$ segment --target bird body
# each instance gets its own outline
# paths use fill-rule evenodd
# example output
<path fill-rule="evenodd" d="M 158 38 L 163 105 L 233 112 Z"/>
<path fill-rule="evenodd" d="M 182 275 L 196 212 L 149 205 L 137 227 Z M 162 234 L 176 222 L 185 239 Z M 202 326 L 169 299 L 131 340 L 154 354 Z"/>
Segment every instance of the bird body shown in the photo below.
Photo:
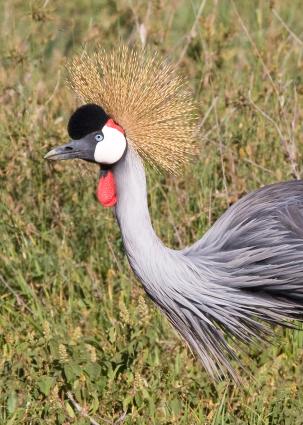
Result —
<path fill-rule="evenodd" d="M 236 358 L 236 354 L 224 337 L 229 335 L 244 343 L 269 337 L 271 330 L 266 324 L 289 325 L 289 319 L 302 319 L 303 304 L 303 181 L 294 181 L 267 186 L 247 195 L 230 207 L 205 234 L 202 238 L 191 246 L 178 250 L 167 248 L 157 236 L 152 226 L 148 208 L 145 172 L 141 157 L 170 171 L 185 160 L 190 151 L 195 132 L 187 116 L 185 123 L 185 135 L 180 134 L 183 114 L 192 111 L 192 105 L 178 78 L 171 74 L 169 66 L 163 66 L 153 58 L 149 61 L 132 53 L 127 48 L 108 58 L 112 60 L 113 71 L 103 57 L 98 57 L 85 68 L 84 60 L 74 62 L 73 88 L 88 102 L 73 114 L 68 125 L 71 142 L 49 152 L 45 158 L 54 159 L 78 158 L 101 164 L 101 171 L 97 194 L 102 205 L 114 207 L 130 266 L 148 294 L 199 357 L 211 377 L 217 378 L 226 372 L 236 380 L 240 380 L 230 363 L 229 358 Z M 156 141 L 152 140 L 150 116 L 154 119 Z M 112 84 L 117 84 L 111 95 L 102 85 L 103 80 L 106 89 Z M 135 119 L 131 114 L 128 104 L 133 104 Z M 103 67 L 99 76 L 97 65 Z M 144 102 L 139 98 L 141 89 Z M 161 134 L 164 141 L 161 151 Z M 119 60 L 126 60 L 120 67 Z M 179 132 L 172 142 L 175 131 Z M 159 91 L 153 96 L 154 89 Z M 140 128 L 145 122 L 146 128 Z"/>
<path fill-rule="evenodd" d="M 269 330 L 256 319 L 275 324 L 287 324 L 287 319 L 298 317 L 303 311 L 303 254 L 303 181 L 293 181 L 266 186 L 245 196 L 225 212 L 203 237 L 191 246 L 181 250 L 173 250 L 164 246 L 153 230 L 148 210 L 144 168 L 140 159 L 135 152 L 129 149 L 123 161 L 116 164 L 113 170 L 117 187 L 117 203 L 115 211 L 130 265 L 148 294 L 167 316 L 171 322 L 199 356 L 210 374 L 216 375 L 218 363 L 224 366 L 233 377 L 234 373 L 223 353 L 233 355 L 233 351 L 226 342 L 222 330 L 238 338 L 244 342 L 249 342 L 254 337 L 267 336 Z M 205 355 L 205 351 L 216 360 L 213 362 Z"/>

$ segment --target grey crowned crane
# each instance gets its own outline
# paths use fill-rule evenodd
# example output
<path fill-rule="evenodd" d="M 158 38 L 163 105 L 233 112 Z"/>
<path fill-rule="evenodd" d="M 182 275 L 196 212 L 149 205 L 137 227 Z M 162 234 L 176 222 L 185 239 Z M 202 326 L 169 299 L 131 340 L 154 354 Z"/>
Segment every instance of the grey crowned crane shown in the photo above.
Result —
<path fill-rule="evenodd" d="M 170 172 L 175 172 L 195 150 L 196 121 L 193 102 L 184 82 L 176 73 L 172 65 L 162 62 L 157 55 L 123 46 L 109 53 L 99 52 L 92 56 L 82 55 L 70 62 L 70 84 L 83 103 L 72 115 L 68 123 L 69 143 L 51 150 L 45 157 L 52 160 L 81 159 L 99 164 L 101 171 L 96 195 L 103 206 L 113 208 L 122 234 L 125 250 L 131 267 L 147 293 L 196 353 L 212 379 L 228 374 L 237 381 L 239 377 L 230 363 L 230 358 L 236 358 L 235 350 L 224 338 L 228 335 L 246 344 L 254 340 L 267 338 L 272 331 L 268 324 L 289 326 L 292 319 L 302 319 L 303 307 L 303 181 L 291 181 L 267 186 L 245 196 L 228 209 L 196 243 L 179 251 L 167 248 L 156 235 L 152 226 L 148 208 L 145 172 L 142 159 Z"/>

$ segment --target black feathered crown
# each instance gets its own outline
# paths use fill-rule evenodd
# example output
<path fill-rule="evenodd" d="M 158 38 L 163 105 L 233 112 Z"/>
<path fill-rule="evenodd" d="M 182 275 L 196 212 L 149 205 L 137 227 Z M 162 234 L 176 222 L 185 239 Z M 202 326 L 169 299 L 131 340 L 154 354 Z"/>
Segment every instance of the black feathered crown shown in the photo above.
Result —
<path fill-rule="evenodd" d="M 88 134 L 102 129 L 105 124 L 109 118 L 108 116 L 100 106 L 95 104 L 87 104 L 78 108 L 71 116 L 68 123 L 68 133 L 71 138 L 75 140 L 80 139 Z"/>

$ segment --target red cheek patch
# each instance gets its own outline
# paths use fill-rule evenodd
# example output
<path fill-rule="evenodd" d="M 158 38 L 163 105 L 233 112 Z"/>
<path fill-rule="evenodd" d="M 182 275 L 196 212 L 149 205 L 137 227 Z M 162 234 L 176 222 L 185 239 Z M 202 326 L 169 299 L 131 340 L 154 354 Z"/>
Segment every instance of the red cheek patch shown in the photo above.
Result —
<path fill-rule="evenodd" d="M 116 124 L 114 120 L 110 118 L 106 123 L 106 127 L 107 125 L 108 127 L 113 128 L 119 131 L 123 134 L 125 134 L 124 130 L 117 124 Z"/>
<path fill-rule="evenodd" d="M 107 174 L 101 176 L 99 180 L 97 189 L 96 194 L 99 201 L 104 207 L 112 207 L 117 203 L 116 188 L 115 181 L 113 173 L 110 170 L 105 173 Z"/>

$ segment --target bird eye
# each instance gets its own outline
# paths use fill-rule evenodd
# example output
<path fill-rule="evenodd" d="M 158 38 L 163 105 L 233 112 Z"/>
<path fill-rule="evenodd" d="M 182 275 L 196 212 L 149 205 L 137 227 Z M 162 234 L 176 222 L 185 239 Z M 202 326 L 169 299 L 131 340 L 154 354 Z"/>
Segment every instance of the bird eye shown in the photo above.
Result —
<path fill-rule="evenodd" d="M 104 138 L 103 134 L 98 133 L 98 134 L 95 135 L 95 139 L 97 142 L 101 142 Z"/>

